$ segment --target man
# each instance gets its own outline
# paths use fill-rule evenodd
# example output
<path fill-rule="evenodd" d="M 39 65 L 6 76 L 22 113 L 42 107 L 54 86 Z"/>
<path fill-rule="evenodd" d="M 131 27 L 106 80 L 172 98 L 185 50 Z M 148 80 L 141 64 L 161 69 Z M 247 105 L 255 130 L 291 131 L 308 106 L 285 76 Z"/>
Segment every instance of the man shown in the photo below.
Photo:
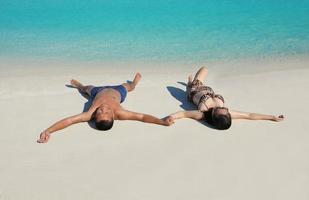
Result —
<path fill-rule="evenodd" d="M 73 124 L 83 122 L 87 122 L 93 119 L 95 123 L 96 128 L 100 130 L 108 130 L 112 128 L 114 120 L 133 120 L 167 126 L 171 125 L 173 122 L 172 118 L 170 117 L 164 119 L 160 119 L 151 115 L 134 112 L 126 110 L 120 105 L 125 99 L 127 95 L 127 93 L 133 91 L 141 79 L 141 75 L 137 73 L 132 83 L 124 83 L 120 85 L 112 86 L 95 87 L 91 85 L 84 86 L 79 82 L 75 80 L 71 80 L 71 85 L 75 87 L 83 94 L 93 99 L 91 106 L 88 111 L 61 120 L 57 122 L 47 129 L 40 134 L 40 139 L 37 140 L 38 143 L 45 143 L 49 141 L 51 134 L 57 131 L 65 128 Z"/>

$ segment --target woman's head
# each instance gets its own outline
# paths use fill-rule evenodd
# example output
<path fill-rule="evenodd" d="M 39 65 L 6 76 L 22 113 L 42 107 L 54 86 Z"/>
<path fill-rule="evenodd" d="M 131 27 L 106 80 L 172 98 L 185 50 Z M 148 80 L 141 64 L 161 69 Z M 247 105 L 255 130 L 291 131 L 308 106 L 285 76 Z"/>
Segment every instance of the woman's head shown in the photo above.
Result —
<path fill-rule="evenodd" d="M 110 106 L 103 104 L 98 107 L 94 113 L 95 125 L 98 130 L 102 130 L 103 131 L 111 129 L 113 125 L 114 119 L 114 115 L 113 111 L 110 107 Z"/>
<path fill-rule="evenodd" d="M 212 121 L 213 125 L 216 129 L 223 130 L 229 129 L 232 123 L 232 121 L 231 116 L 226 107 L 215 107 L 217 108 L 213 108 L 212 113 Z"/>
<path fill-rule="evenodd" d="M 231 127 L 231 122 L 232 122 L 230 113 L 229 113 L 227 108 L 223 107 L 214 107 L 216 108 L 211 108 L 204 112 L 204 117 L 205 121 L 211 125 L 215 128 L 219 130 L 225 130 Z"/>

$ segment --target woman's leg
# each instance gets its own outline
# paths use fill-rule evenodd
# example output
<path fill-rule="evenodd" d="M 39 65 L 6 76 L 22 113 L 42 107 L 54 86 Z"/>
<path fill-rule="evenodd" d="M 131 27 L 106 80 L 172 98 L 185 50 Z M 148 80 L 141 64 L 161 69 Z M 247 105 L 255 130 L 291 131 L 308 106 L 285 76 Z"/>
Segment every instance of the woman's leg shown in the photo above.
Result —
<path fill-rule="evenodd" d="M 188 79 L 187 86 L 190 86 L 193 80 L 193 76 L 191 75 L 189 75 Z"/>
<path fill-rule="evenodd" d="M 137 73 L 134 78 L 133 82 L 129 83 L 125 83 L 121 84 L 125 87 L 126 87 L 127 91 L 130 92 L 134 90 L 136 85 L 138 84 L 142 77 L 140 73 Z"/>
<path fill-rule="evenodd" d="M 207 68 L 203 67 L 201 67 L 196 74 L 194 80 L 196 80 L 196 79 L 202 82 L 204 82 L 208 73 L 208 72 Z"/>

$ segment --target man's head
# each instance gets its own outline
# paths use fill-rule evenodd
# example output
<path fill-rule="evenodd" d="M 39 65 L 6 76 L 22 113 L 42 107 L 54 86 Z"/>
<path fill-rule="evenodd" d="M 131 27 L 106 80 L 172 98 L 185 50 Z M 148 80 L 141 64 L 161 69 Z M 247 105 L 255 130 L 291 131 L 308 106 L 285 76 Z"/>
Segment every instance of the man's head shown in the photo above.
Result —
<path fill-rule="evenodd" d="M 231 116 L 226 107 L 217 107 L 212 110 L 212 121 L 213 125 L 216 129 L 223 130 L 229 129 L 232 123 Z"/>
<path fill-rule="evenodd" d="M 101 104 L 96 110 L 94 114 L 95 124 L 96 128 L 103 131 L 111 129 L 113 125 L 114 119 L 114 113 L 112 109 L 107 105 L 105 104 Z"/>

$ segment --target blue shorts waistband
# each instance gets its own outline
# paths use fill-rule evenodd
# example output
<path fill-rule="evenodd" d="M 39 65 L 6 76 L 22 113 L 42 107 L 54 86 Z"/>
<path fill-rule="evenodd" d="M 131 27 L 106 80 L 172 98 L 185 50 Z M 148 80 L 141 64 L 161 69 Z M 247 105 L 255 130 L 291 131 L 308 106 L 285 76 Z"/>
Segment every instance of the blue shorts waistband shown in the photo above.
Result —
<path fill-rule="evenodd" d="M 105 89 L 110 88 L 115 90 L 119 92 L 121 96 L 121 102 L 119 103 L 122 103 L 125 99 L 127 95 L 127 89 L 122 85 L 118 85 L 114 86 L 104 86 L 96 87 L 92 88 L 91 93 L 91 97 L 94 98 L 95 98 L 96 95 L 101 91 Z"/>

